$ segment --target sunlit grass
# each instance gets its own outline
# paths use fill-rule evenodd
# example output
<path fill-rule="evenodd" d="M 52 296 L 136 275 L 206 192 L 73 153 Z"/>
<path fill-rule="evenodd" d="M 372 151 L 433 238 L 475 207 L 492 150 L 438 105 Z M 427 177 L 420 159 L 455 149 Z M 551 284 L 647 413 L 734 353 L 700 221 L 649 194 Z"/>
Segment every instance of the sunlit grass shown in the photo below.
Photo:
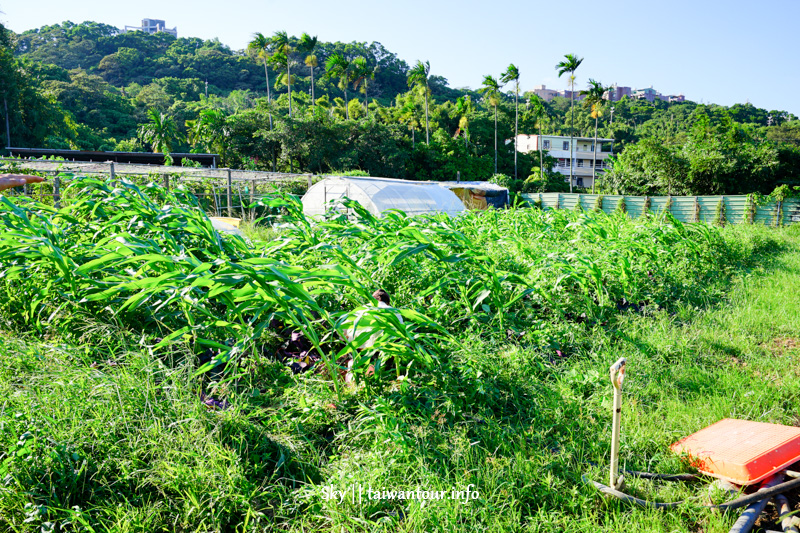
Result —
<path fill-rule="evenodd" d="M 671 221 L 531 210 L 472 213 L 458 219 L 360 216 L 310 224 L 285 197 L 269 208 L 283 227 L 244 227 L 254 243 L 217 236 L 191 202 L 156 188 L 115 190 L 87 181 L 82 203 L 59 214 L 27 202 L 0 205 L 0 310 L 0 391 L 1 465 L 0 530 L 35 531 L 60 528 L 81 531 L 366 531 L 727 531 L 735 518 L 691 506 L 675 512 L 636 510 L 605 501 L 579 480 L 582 472 L 605 481 L 610 435 L 608 365 L 622 355 L 630 360 L 624 398 L 622 461 L 627 468 L 669 473 L 685 469 L 668 450 L 668 444 L 725 416 L 794 424 L 800 395 L 792 360 L 799 355 L 800 324 L 793 295 L 800 293 L 800 232 L 795 228 L 732 227 L 721 230 Z M 402 326 L 382 315 L 363 324 L 368 333 L 387 331 L 370 356 L 396 366 L 380 376 L 359 375 L 359 385 L 345 385 L 337 370 L 354 351 L 335 330 L 348 313 L 369 303 L 371 290 L 386 287 L 396 308 L 406 312 Z M 302 329 L 316 336 L 334 371 L 293 374 L 269 353 L 285 330 Z M 472 484 L 477 500 L 335 502 L 324 498 L 326 488 L 462 490 Z M 706 485 L 633 483 L 629 489 L 651 499 L 703 501 Z M 208 347 L 238 363 L 226 373 L 197 375 L 199 354 Z M 229 401 L 230 409 L 210 409 L 201 402 L 201 392 Z M 163 342 L 164 337 L 189 326 L 190 335 Z"/>

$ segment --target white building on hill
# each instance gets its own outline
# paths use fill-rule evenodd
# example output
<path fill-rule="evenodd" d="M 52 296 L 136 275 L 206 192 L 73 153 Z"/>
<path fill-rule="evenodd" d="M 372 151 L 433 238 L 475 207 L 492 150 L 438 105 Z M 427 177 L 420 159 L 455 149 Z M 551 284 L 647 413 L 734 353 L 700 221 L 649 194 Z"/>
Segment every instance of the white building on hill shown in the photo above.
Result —
<path fill-rule="evenodd" d="M 168 33 L 176 37 L 177 37 L 177 27 L 171 29 L 166 27 L 164 20 L 144 18 L 146 19 L 142 19 L 142 25 L 139 27 L 127 26 L 127 24 L 122 32 L 135 31 L 142 31 L 146 33 L 152 34 L 160 32 Z"/>

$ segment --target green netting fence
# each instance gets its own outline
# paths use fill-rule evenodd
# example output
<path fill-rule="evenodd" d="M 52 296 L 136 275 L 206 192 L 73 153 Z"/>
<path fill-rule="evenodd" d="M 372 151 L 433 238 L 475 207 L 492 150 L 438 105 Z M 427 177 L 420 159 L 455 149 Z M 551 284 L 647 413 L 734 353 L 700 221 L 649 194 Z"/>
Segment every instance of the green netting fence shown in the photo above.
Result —
<path fill-rule="evenodd" d="M 667 211 L 679 221 L 688 223 L 703 222 L 722 225 L 727 224 L 754 223 L 769 225 L 787 225 L 800 222 L 800 199 L 792 198 L 781 201 L 771 201 L 759 202 L 747 195 L 717 196 L 632 196 L 565 193 L 528 193 L 520 195 L 529 203 L 539 205 L 544 209 L 568 209 L 599 210 L 609 213 L 623 209 L 631 218 L 637 218 L 646 213 L 659 213 Z"/>

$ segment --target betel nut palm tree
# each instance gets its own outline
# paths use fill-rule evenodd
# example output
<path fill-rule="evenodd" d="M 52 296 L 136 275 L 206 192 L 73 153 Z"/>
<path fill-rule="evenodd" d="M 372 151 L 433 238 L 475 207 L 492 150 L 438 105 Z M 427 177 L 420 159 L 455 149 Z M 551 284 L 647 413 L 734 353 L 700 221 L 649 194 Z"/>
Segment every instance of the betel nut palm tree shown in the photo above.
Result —
<path fill-rule="evenodd" d="M 463 132 L 463 134 L 465 145 L 465 149 L 468 148 L 469 138 L 470 134 L 469 129 L 469 116 L 473 110 L 472 98 L 468 95 L 457 98 L 455 105 L 455 112 L 458 117 L 459 115 L 458 132 Z"/>
<path fill-rule="evenodd" d="M 398 112 L 397 119 L 399 122 L 406 123 L 411 131 L 412 137 L 412 149 L 415 149 L 415 132 L 418 126 L 420 126 L 417 116 L 417 110 L 413 97 L 404 97 L 398 94 L 397 103 Z"/>
<path fill-rule="evenodd" d="M 268 106 L 268 111 L 270 130 L 271 131 L 273 127 L 272 116 L 270 108 L 271 100 L 270 83 L 267 64 L 270 54 L 270 39 L 265 36 L 262 33 L 258 32 L 253 35 L 253 40 L 248 43 L 248 50 L 252 52 L 263 59 L 265 72 L 267 90 Z"/>
<path fill-rule="evenodd" d="M 585 95 L 585 104 L 591 108 L 591 114 L 595 121 L 593 149 L 592 182 L 592 193 L 595 193 L 595 188 L 597 153 L 597 138 L 598 120 L 602 113 L 602 107 L 604 102 L 603 97 L 608 89 L 599 82 L 590 78 L 587 90 L 581 91 L 581 94 Z"/>
<path fill-rule="evenodd" d="M 500 95 L 500 85 L 497 79 L 490 75 L 486 75 L 479 90 L 479 92 L 487 98 L 488 103 L 494 107 L 495 120 L 494 151 L 495 155 L 494 160 L 494 174 L 497 174 L 498 170 L 497 130 L 498 107 Z"/>
<path fill-rule="evenodd" d="M 515 126 L 514 149 L 514 178 L 518 180 L 517 159 L 518 127 L 519 109 L 518 105 L 519 87 L 519 82 L 520 74 L 518 69 L 514 64 L 510 64 L 505 72 L 501 75 L 501 81 L 505 84 L 513 81 L 515 84 L 514 88 L 515 102 Z"/>
<path fill-rule="evenodd" d="M 540 97 L 534 94 L 528 101 L 528 109 L 527 114 L 535 120 L 539 134 L 539 138 L 537 143 L 539 147 L 540 159 L 540 175 L 544 180 L 543 155 L 542 123 L 546 115 L 546 109 L 542 100 Z"/>
<path fill-rule="evenodd" d="M 426 143 L 429 144 L 429 115 L 428 102 L 429 84 L 430 64 L 429 60 L 423 63 L 418 59 L 415 66 L 409 70 L 407 78 L 409 87 L 419 86 L 424 88 L 425 108 L 426 132 Z"/>
<path fill-rule="evenodd" d="M 566 73 L 570 73 L 571 97 L 571 105 L 570 112 L 571 116 L 570 135 L 570 193 L 573 189 L 573 169 L 574 165 L 573 158 L 574 130 L 574 85 L 575 79 L 574 74 L 575 70 L 579 67 L 584 58 L 579 58 L 574 54 L 566 54 L 565 59 L 558 63 L 555 68 L 558 72 L 559 77 Z"/>
<path fill-rule="evenodd" d="M 286 69 L 286 75 L 280 77 L 278 81 L 283 77 L 288 89 L 289 111 L 289 117 L 292 118 L 292 100 L 291 87 L 292 83 L 291 68 L 291 54 L 293 50 L 286 31 L 277 31 L 270 40 L 275 51 L 272 57 L 273 63 Z"/>
<path fill-rule="evenodd" d="M 224 161 L 226 157 L 227 146 L 230 135 L 230 128 L 227 124 L 226 118 L 222 111 L 215 109 L 205 109 L 199 113 L 197 120 L 188 120 L 185 122 L 188 132 L 188 141 L 194 146 L 200 145 L 207 151 L 219 154 Z"/>
<path fill-rule="evenodd" d="M 364 100 L 364 105 L 367 117 L 369 117 L 368 94 L 368 79 L 374 79 L 376 70 L 375 68 L 370 66 L 364 57 L 359 57 L 353 60 L 353 84 L 354 90 L 358 91 L 359 87 L 363 87 L 365 97 Z"/>
<path fill-rule="evenodd" d="M 338 86 L 344 91 L 345 99 L 345 107 L 346 119 L 349 120 L 349 113 L 347 89 L 353 78 L 353 66 L 352 61 L 348 59 L 342 54 L 337 52 L 329 56 L 326 62 L 326 77 L 329 78 L 335 77 L 339 78 L 339 82 Z"/>
<path fill-rule="evenodd" d="M 179 139 L 179 134 L 176 123 L 171 117 L 154 109 L 150 109 L 147 114 L 149 120 L 145 124 L 141 125 L 138 131 L 139 136 L 143 143 L 150 145 L 154 153 L 163 153 L 168 159 L 174 142 Z"/>
<path fill-rule="evenodd" d="M 311 86 L 311 96 L 312 106 L 315 105 L 314 69 L 314 68 L 318 66 L 318 59 L 315 53 L 318 43 L 317 36 L 311 37 L 306 33 L 302 33 L 298 46 L 298 50 L 304 55 L 304 63 L 310 68 Z"/>

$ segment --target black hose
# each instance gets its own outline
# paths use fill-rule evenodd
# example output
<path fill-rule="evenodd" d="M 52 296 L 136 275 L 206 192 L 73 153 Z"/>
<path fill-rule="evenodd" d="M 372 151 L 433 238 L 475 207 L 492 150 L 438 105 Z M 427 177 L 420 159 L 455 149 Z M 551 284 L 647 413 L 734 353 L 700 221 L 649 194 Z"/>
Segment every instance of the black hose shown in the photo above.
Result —
<path fill-rule="evenodd" d="M 743 496 L 726 503 L 715 505 L 703 505 L 700 507 L 725 510 L 743 507 L 788 491 L 789 490 L 800 487 L 800 477 L 774 486 L 749 495 Z M 640 507 L 662 509 L 670 509 L 675 508 L 687 502 L 684 501 L 663 503 L 644 500 L 632 496 L 590 479 L 584 474 L 581 479 L 586 483 L 593 485 L 597 490 L 606 495 L 615 497 L 627 503 L 634 504 Z M 635 475 L 638 473 L 631 473 Z"/>
<path fill-rule="evenodd" d="M 644 479 L 650 479 L 666 481 L 697 481 L 703 479 L 699 476 L 694 474 L 661 474 L 626 470 L 625 473 Z"/>

